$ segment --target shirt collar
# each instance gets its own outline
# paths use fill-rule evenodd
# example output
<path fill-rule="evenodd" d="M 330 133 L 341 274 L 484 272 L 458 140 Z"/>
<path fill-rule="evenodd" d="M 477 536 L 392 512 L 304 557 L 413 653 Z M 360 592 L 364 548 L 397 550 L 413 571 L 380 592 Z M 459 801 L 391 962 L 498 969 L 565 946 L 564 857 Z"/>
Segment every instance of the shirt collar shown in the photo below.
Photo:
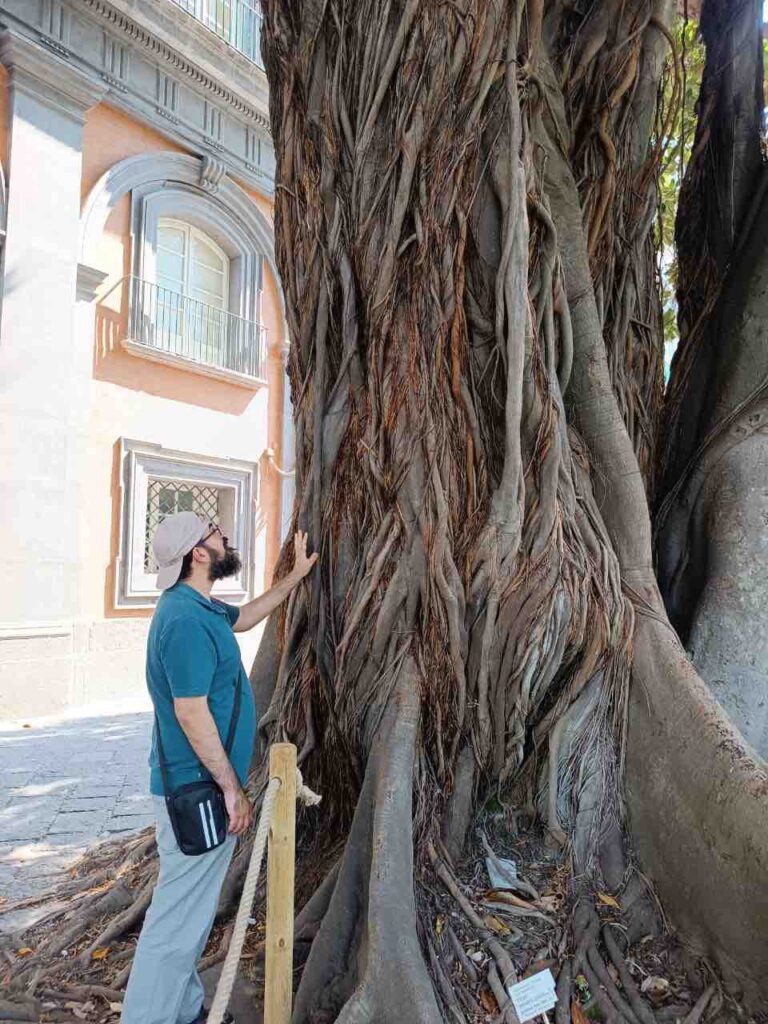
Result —
<path fill-rule="evenodd" d="M 193 600 L 207 609 L 217 613 L 226 615 L 226 610 L 221 603 L 214 598 L 209 599 L 187 584 L 183 582 L 177 582 L 173 588 L 173 592 L 177 593 L 181 598 Z"/>

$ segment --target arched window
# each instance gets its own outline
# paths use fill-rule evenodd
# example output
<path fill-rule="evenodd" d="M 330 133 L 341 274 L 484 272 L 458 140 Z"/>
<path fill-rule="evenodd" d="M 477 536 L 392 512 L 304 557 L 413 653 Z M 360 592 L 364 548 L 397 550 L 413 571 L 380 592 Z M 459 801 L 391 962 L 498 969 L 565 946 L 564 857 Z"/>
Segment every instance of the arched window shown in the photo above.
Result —
<path fill-rule="evenodd" d="M 256 354 L 256 325 L 230 314 L 230 257 L 212 238 L 194 224 L 171 217 L 159 217 L 154 242 L 154 280 L 143 283 L 142 310 L 145 326 L 150 327 L 146 339 L 156 348 L 204 365 L 235 369 L 249 366 Z"/>
<path fill-rule="evenodd" d="M 229 294 L 229 259 L 225 252 L 204 232 L 192 225 L 172 218 L 160 218 L 158 222 L 156 257 L 156 269 L 158 286 L 219 310 L 227 310 Z"/>

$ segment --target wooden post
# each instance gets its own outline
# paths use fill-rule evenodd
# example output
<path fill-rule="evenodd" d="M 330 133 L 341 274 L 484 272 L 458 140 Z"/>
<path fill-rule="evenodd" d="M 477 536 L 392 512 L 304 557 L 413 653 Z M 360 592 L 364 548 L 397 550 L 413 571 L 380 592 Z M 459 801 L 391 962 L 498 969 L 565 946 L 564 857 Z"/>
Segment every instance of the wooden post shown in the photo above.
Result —
<path fill-rule="evenodd" d="M 292 1003 L 295 849 L 296 749 L 293 744 L 283 743 L 273 745 L 270 750 L 270 778 L 278 778 L 281 784 L 276 797 L 268 838 L 266 934 L 265 939 L 265 979 L 264 1024 L 290 1024 Z"/>

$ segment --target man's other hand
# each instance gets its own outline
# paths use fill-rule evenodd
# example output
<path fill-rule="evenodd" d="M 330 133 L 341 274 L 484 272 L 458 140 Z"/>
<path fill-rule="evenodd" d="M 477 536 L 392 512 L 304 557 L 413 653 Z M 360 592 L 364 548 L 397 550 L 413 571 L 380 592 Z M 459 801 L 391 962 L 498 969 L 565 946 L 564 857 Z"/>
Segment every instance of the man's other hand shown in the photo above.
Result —
<path fill-rule="evenodd" d="M 230 834 L 241 835 L 245 833 L 252 823 L 253 812 L 252 807 L 242 787 L 234 789 L 224 790 L 225 804 L 229 819 L 229 825 L 228 830 Z"/>

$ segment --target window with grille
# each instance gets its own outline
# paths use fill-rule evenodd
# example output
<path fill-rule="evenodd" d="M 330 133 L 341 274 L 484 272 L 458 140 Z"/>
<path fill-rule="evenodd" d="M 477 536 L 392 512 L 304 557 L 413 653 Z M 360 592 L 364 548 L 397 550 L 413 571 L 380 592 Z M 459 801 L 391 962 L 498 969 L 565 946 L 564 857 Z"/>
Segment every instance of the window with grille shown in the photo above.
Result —
<path fill-rule="evenodd" d="M 157 567 L 151 547 L 151 541 L 158 526 L 166 516 L 183 511 L 191 511 L 220 527 L 232 546 L 238 548 L 243 564 L 238 576 L 215 582 L 213 593 L 223 599 L 237 603 L 245 599 L 253 587 L 255 530 L 254 504 L 258 499 L 258 464 L 226 458 L 214 458 L 166 449 L 154 444 L 124 439 L 121 443 L 121 503 L 120 548 L 118 553 L 116 577 L 116 607 L 149 607 L 160 597 L 156 584 Z"/>
<path fill-rule="evenodd" d="M 192 511 L 204 519 L 223 527 L 220 510 L 221 500 L 221 488 L 197 484 L 185 481 L 149 478 L 147 486 L 147 496 L 144 565 L 146 573 L 155 573 L 158 569 L 151 547 L 151 540 L 160 522 L 168 516 L 183 511 Z"/>

